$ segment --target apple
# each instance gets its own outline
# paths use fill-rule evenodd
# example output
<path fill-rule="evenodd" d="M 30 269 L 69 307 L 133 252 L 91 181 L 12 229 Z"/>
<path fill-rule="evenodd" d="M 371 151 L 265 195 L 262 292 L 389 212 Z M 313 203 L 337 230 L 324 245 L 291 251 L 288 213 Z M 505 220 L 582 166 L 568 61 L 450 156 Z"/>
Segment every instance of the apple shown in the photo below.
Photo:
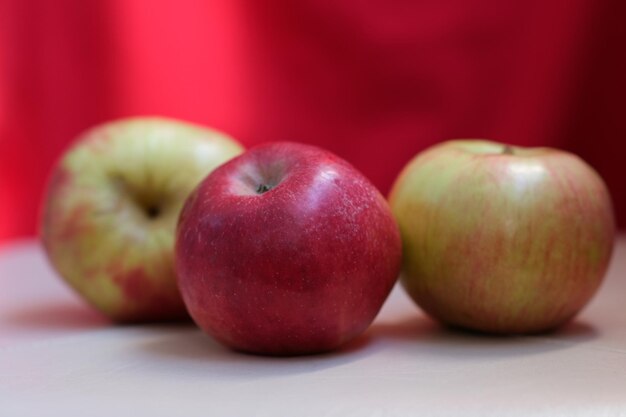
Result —
<path fill-rule="evenodd" d="M 482 140 L 456 140 L 436 145 L 417 155 L 401 172 L 390 193 L 390 204 L 400 227 L 404 247 L 403 284 L 408 293 L 425 312 L 444 323 L 480 331 L 507 334 L 535 333 L 554 329 L 571 319 L 591 298 L 601 283 L 611 256 L 614 241 L 615 225 L 609 192 L 599 175 L 580 158 L 567 152 L 548 148 L 523 148 Z"/>
<path fill-rule="evenodd" d="M 228 136 L 215 130 L 165 118 L 131 118 L 106 123 L 84 133 L 62 157 L 53 171 L 44 202 L 40 233 L 44 248 L 52 265 L 67 282 L 93 306 L 117 322 L 132 322 L 170 320 L 188 317 L 176 284 L 173 265 L 174 234 L 179 213 L 185 200 L 196 185 L 214 168 L 243 151 L 242 146 Z"/>
<path fill-rule="evenodd" d="M 325 150 L 304 144 L 276 142 L 256 147 L 216 169 L 193 192 L 184 206 L 177 231 L 175 262 L 179 287 L 189 313 L 199 326 L 221 343 L 239 351 L 271 355 L 292 355 L 317 353 L 332 350 L 360 335 L 373 320 L 397 279 L 401 264 L 401 242 L 398 228 L 386 200 L 362 174 L 345 161 Z"/>

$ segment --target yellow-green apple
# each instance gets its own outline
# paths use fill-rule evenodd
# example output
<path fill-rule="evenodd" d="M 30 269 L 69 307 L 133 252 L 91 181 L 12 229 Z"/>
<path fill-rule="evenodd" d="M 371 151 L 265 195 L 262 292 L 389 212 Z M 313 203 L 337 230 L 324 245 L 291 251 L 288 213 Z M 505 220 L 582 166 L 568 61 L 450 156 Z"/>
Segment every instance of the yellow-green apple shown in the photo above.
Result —
<path fill-rule="evenodd" d="M 433 317 L 447 324 L 481 331 L 510 334 L 539 332 L 553 329 L 569 320 L 587 303 L 598 288 L 606 271 L 614 243 L 615 226 L 610 196 L 600 176 L 580 158 L 568 152 L 547 148 L 523 148 L 479 140 L 457 140 L 436 145 L 417 155 L 398 176 L 390 195 L 390 204 L 400 227 L 404 246 L 403 285 L 418 305 Z"/>
<path fill-rule="evenodd" d="M 177 232 L 175 255 L 178 282 L 183 298 L 192 317 L 200 327 L 222 343 L 236 350 L 273 355 L 308 354 L 331 350 L 354 338 L 365 330 L 377 314 L 399 274 L 401 261 L 401 242 L 397 225 L 385 199 L 363 175 L 346 162 L 328 151 L 302 144 L 277 142 L 256 147 L 218 168 L 204 180 L 188 199 L 182 211 Z"/>
<path fill-rule="evenodd" d="M 131 118 L 106 123 L 84 133 L 62 157 L 54 169 L 44 202 L 41 230 L 41 237 L 49 259 L 60 275 L 91 304 L 116 321 L 123 322 L 169 320 L 188 316 L 177 288 L 173 266 L 174 232 L 181 207 L 193 188 L 214 168 L 243 151 L 241 145 L 223 133 L 207 128 L 164 118 Z"/>

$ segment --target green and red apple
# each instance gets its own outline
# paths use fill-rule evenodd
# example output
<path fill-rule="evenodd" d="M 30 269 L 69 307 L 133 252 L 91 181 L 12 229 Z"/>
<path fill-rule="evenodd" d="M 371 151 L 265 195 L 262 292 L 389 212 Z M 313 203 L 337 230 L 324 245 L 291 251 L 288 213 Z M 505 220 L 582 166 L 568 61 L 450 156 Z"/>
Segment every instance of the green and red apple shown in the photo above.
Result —
<path fill-rule="evenodd" d="M 174 231 L 182 205 L 195 186 L 213 169 L 242 152 L 242 146 L 230 137 L 215 130 L 165 118 L 131 118 L 106 123 L 84 133 L 62 157 L 54 169 L 44 202 L 41 230 L 41 238 L 49 259 L 60 275 L 92 305 L 116 321 L 125 322 L 168 320 L 184 318 L 187 314 L 176 284 L 173 266 Z"/>
<path fill-rule="evenodd" d="M 589 301 L 599 287 L 607 269 L 614 243 L 615 225 L 610 195 L 601 177 L 585 162 L 571 153 L 549 148 L 523 148 L 479 140 L 457 140 L 436 145 L 419 154 L 406 166 L 397 179 L 390 194 L 390 204 L 400 227 L 404 248 L 404 264 L 403 285 L 418 305 L 431 316 L 447 324 L 482 331 L 500 333 L 527 333 L 551 330 L 567 322 Z"/>

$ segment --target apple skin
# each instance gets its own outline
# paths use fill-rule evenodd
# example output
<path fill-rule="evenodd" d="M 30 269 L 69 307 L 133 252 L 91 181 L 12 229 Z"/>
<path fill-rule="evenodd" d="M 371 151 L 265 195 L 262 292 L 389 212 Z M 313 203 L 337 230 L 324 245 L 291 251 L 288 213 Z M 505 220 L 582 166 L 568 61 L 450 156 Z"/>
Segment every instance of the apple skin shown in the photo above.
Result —
<path fill-rule="evenodd" d="M 360 172 L 334 154 L 312 146 L 287 142 L 277 142 L 256 147 L 218 168 L 204 180 L 189 198 L 181 214 L 177 235 L 175 254 L 178 283 L 189 312 L 197 324 L 221 343 L 235 350 L 268 355 L 292 355 L 317 353 L 333 350 L 362 333 L 374 319 L 398 277 L 401 264 L 401 242 L 398 228 L 386 200 Z"/>
<path fill-rule="evenodd" d="M 480 331 L 505 334 L 535 333 L 551 330 L 570 320 L 593 296 L 605 275 L 614 244 L 615 224 L 609 192 L 599 175 L 577 156 L 560 150 L 545 148 L 520 148 L 482 140 L 460 140 L 445 142 L 425 150 L 408 163 L 397 179 L 390 194 L 390 203 L 400 228 L 404 246 L 403 285 L 415 302 L 428 314 L 446 324 Z"/>
<path fill-rule="evenodd" d="M 40 232 L 44 248 L 53 267 L 89 303 L 117 322 L 140 322 L 182 319 L 188 316 L 177 288 L 173 266 L 174 235 L 179 214 L 184 202 L 195 186 L 214 168 L 243 151 L 242 146 L 224 134 L 207 128 L 164 118 L 139 117 L 108 122 L 84 133 L 62 157 L 54 168 L 44 201 Z"/>

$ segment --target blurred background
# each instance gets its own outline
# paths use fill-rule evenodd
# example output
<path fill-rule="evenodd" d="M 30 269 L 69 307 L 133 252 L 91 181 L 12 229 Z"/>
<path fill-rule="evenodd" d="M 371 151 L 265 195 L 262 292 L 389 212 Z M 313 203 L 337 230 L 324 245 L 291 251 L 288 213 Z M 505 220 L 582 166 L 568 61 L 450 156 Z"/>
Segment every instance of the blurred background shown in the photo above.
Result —
<path fill-rule="evenodd" d="M 446 1 L 402 0 L 193 1 L 179 0 L 0 0 L 0 242 L 35 235 L 43 187 L 53 164 L 71 140 L 88 127 L 107 120 L 132 115 L 164 115 L 216 127 L 232 135 L 248 146 L 271 140 L 301 141 L 325 147 L 348 159 L 386 193 L 401 167 L 417 152 L 434 143 L 451 138 L 481 137 L 522 145 L 547 145 L 566 149 L 581 155 L 604 176 L 612 193 L 621 228 L 626 227 L 626 4 L 621 0 L 450 0 Z"/>

